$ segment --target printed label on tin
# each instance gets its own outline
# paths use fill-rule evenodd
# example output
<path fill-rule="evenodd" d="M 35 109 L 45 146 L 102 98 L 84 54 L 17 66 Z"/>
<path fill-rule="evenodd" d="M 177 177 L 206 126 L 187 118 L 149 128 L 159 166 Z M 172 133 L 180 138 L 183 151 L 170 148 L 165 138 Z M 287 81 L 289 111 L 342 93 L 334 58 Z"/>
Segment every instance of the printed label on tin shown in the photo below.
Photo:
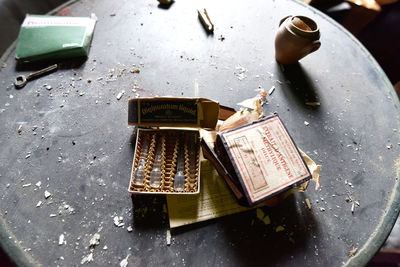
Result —
<path fill-rule="evenodd" d="M 224 136 L 240 176 L 252 202 L 254 202 L 283 189 L 303 179 L 307 178 L 310 174 L 288 133 L 278 117 L 273 118 L 224 134 Z"/>
<path fill-rule="evenodd" d="M 198 118 L 198 104 L 197 100 L 172 100 L 168 101 L 164 100 L 142 100 L 140 103 L 140 122 L 145 122 L 149 123 L 153 122 L 162 123 L 160 122 L 169 123 L 175 123 L 173 122 L 186 123 L 197 124 Z"/>

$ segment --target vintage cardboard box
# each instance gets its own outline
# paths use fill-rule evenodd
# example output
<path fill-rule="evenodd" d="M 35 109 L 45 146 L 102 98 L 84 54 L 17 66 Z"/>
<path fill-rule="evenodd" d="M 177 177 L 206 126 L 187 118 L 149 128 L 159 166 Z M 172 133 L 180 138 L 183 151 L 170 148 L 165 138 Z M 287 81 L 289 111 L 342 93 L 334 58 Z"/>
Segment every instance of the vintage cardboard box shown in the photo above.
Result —
<path fill-rule="evenodd" d="M 139 125 L 138 129 L 129 187 L 128 191 L 134 194 L 195 194 L 200 192 L 200 137 L 198 129 L 203 128 L 213 129 L 217 123 L 219 108 L 218 102 L 203 98 L 185 98 L 158 97 L 154 98 L 139 98 L 130 100 L 128 108 L 128 125 Z"/>
<path fill-rule="evenodd" d="M 307 166 L 296 145 L 276 113 L 270 116 L 231 130 L 217 133 L 215 146 L 213 150 L 204 140 L 202 141 L 204 154 L 208 159 L 212 161 L 218 172 L 225 180 L 240 203 L 247 206 L 252 206 L 269 199 L 289 189 L 297 186 L 310 179 L 311 174 Z"/>
<path fill-rule="evenodd" d="M 18 62 L 30 62 L 42 60 L 59 59 L 65 58 L 82 57 L 87 56 L 88 54 L 94 30 L 96 19 L 87 17 L 48 16 L 40 15 L 27 15 L 21 26 L 18 38 L 16 52 L 16 58 Z"/>

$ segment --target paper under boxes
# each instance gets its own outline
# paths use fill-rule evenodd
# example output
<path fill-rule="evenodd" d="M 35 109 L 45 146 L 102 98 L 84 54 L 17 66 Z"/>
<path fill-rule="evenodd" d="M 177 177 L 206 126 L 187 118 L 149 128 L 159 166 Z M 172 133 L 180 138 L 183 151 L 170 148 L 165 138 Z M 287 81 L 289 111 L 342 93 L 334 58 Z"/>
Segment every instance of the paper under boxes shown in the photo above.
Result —
<path fill-rule="evenodd" d="M 217 122 L 219 103 L 203 98 L 176 98 L 158 97 L 156 98 L 139 98 L 130 100 L 128 110 L 128 125 L 139 125 L 129 187 L 129 192 L 137 194 L 192 194 L 199 193 L 200 185 L 200 136 L 197 128 L 214 128 Z M 163 127 L 155 129 L 143 128 L 145 127 Z"/>
<path fill-rule="evenodd" d="M 217 133 L 217 137 L 215 147 L 215 152 L 209 149 L 204 149 L 205 156 L 212 161 L 220 175 L 224 177 L 227 183 L 241 204 L 251 206 L 268 199 L 278 194 L 302 183 L 311 178 L 310 172 L 291 137 L 282 122 L 277 115 L 274 115 L 231 130 Z"/>

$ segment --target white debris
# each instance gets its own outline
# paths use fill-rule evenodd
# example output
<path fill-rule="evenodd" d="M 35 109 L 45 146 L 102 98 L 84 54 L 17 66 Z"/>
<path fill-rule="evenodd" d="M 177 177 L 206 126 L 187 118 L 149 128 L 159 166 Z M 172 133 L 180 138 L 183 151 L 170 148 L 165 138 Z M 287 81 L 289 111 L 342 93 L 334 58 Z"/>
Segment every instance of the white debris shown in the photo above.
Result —
<path fill-rule="evenodd" d="M 126 255 L 128 256 L 120 262 L 120 267 L 127 267 L 128 265 L 128 259 L 130 255 Z"/>
<path fill-rule="evenodd" d="M 42 201 L 39 201 L 36 206 L 36 207 L 40 207 L 42 203 Z"/>
<path fill-rule="evenodd" d="M 133 230 L 132 226 L 128 226 L 127 229 L 128 232 L 132 232 Z"/>
<path fill-rule="evenodd" d="M 62 234 L 59 236 L 59 240 L 58 245 L 62 245 L 66 244 L 66 242 L 64 234 Z"/>
<path fill-rule="evenodd" d="M 245 73 L 247 70 L 243 67 L 239 65 L 237 67 L 236 65 L 236 69 L 235 67 L 236 71 L 234 73 L 236 77 L 240 80 L 242 80 L 246 78 L 247 76 L 246 77 Z"/>
<path fill-rule="evenodd" d="M 81 264 L 86 264 L 84 263 L 92 262 L 93 260 L 93 254 L 92 252 L 86 256 L 83 257 L 81 261 Z"/>
<path fill-rule="evenodd" d="M 93 248 L 99 244 L 100 240 L 100 235 L 101 234 L 97 233 L 95 234 L 94 234 L 92 238 L 90 240 L 89 244 L 89 248 Z"/>
<path fill-rule="evenodd" d="M 41 185 L 41 181 L 37 182 L 35 185 L 38 187 L 42 186 Z"/>
<path fill-rule="evenodd" d="M 320 206 L 320 210 L 321 212 L 325 211 L 325 208 L 321 207 Z"/>
<path fill-rule="evenodd" d="M 304 125 L 308 126 L 309 124 L 309 122 L 305 121 L 304 120 Z"/>
<path fill-rule="evenodd" d="M 120 100 L 125 93 L 125 91 L 123 90 L 117 95 L 116 99 L 117 97 L 117 100 Z"/>
<path fill-rule="evenodd" d="M 52 86 L 51 85 L 47 85 L 44 87 L 48 90 L 51 90 L 52 88 Z"/>
<path fill-rule="evenodd" d="M 31 186 L 31 183 L 26 184 L 22 185 L 23 188 Z"/>
<path fill-rule="evenodd" d="M 58 215 L 56 214 L 50 214 L 49 217 L 56 217 Z"/>
<path fill-rule="evenodd" d="M 275 88 L 275 86 L 272 86 L 268 92 L 268 95 L 270 95 L 274 92 Z"/>
<path fill-rule="evenodd" d="M 166 234 L 166 238 L 167 246 L 171 245 L 171 234 L 170 229 L 168 229 Z"/>
<path fill-rule="evenodd" d="M 103 248 L 103 250 L 107 250 L 108 248 L 106 244 Z"/>
<path fill-rule="evenodd" d="M 124 226 L 123 217 L 119 216 L 115 216 L 113 219 L 115 226 L 119 227 L 123 227 Z"/>
<path fill-rule="evenodd" d="M 46 199 L 50 197 L 52 194 L 46 190 L 44 193 L 44 195 Z"/>

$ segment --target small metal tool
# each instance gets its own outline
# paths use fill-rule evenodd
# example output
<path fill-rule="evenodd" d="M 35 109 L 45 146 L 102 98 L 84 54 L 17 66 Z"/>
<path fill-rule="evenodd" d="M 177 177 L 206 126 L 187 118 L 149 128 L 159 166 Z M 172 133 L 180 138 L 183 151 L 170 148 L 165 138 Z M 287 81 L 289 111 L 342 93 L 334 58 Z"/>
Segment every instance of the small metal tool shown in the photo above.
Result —
<path fill-rule="evenodd" d="M 214 31 L 214 26 L 209 17 L 206 9 L 204 7 L 204 11 L 196 10 L 198 11 L 198 15 L 204 27 L 207 31 L 207 32 L 211 32 L 210 33 Z"/>
<path fill-rule="evenodd" d="M 19 89 L 24 87 L 27 83 L 29 81 L 43 75 L 51 72 L 57 69 L 59 65 L 55 64 L 48 67 L 38 71 L 31 73 L 28 75 L 27 76 L 23 75 L 19 75 L 15 78 L 14 82 L 14 86 Z"/>

